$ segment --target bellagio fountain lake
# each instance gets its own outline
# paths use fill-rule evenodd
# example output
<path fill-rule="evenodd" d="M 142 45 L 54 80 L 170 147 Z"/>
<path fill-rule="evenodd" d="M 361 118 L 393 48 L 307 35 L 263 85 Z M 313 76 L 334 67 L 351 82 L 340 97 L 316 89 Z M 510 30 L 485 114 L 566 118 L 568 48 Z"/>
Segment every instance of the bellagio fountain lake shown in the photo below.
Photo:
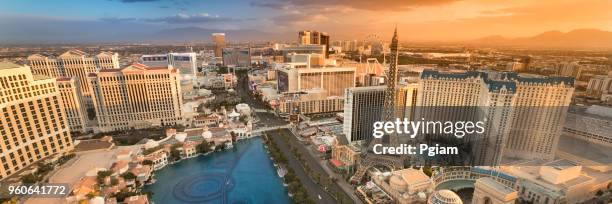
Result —
<path fill-rule="evenodd" d="M 261 138 L 254 138 L 236 142 L 233 148 L 183 160 L 175 164 L 169 165 L 155 173 L 156 182 L 144 188 L 153 192 L 152 201 L 157 204 L 204 203 L 244 204 L 251 203 L 287 203 L 291 202 L 283 183 L 267 153 Z"/>

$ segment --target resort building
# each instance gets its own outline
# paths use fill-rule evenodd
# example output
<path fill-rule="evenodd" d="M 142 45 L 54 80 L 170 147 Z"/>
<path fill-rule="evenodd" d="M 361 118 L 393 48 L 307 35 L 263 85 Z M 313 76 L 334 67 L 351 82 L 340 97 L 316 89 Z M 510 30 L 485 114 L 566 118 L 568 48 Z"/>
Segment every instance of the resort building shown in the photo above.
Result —
<path fill-rule="evenodd" d="M 328 33 L 311 30 L 302 30 L 304 31 L 299 31 L 298 36 L 298 38 L 300 45 L 323 45 L 325 50 L 324 55 L 327 58 L 329 55 L 330 41 L 330 37 Z"/>
<path fill-rule="evenodd" d="M 154 171 L 160 170 L 168 164 L 168 155 L 164 149 L 163 148 L 146 155 L 145 156 L 145 160 L 149 160 L 153 162 L 153 166 L 152 166 Z"/>
<path fill-rule="evenodd" d="M 185 141 L 180 149 L 179 148 L 181 158 L 189 158 L 193 157 L 197 154 L 196 147 L 196 143 L 192 141 Z"/>
<path fill-rule="evenodd" d="M 395 200 L 396 202 L 401 204 L 424 203 L 429 195 L 433 193 L 434 189 L 433 183 L 430 178 L 421 171 L 417 169 L 409 168 L 385 173 L 383 173 L 373 177 L 373 181 Z"/>
<path fill-rule="evenodd" d="M 591 143 L 604 145 L 612 148 L 612 108 L 608 107 L 594 105 L 587 108 L 575 107 L 568 112 L 564 127 L 563 128 L 563 134 L 576 138 L 587 141 Z"/>
<path fill-rule="evenodd" d="M 213 128 L 204 127 L 201 134 L 204 139 L 205 140 L 209 143 L 215 144 L 213 145 L 215 146 L 224 145 L 228 143 L 231 144 L 232 142 L 232 137 L 230 133 L 228 132 L 226 128 L 218 127 L 211 127 Z"/>
<path fill-rule="evenodd" d="M 511 118 L 511 130 L 504 151 L 504 157 L 514 157 L 526 159 L 539 159 L 543 158 L 549 160 L 554 159 L 554 154 L 557 149 L 559 137 L 561 133 L 574 90 L 574 78 L 570 77 L 561 77 L 521 76 L 515 73 L 505 73 L 501 78 L 516 83 L 516 93 L 512 105 L 514 108 Z"/>
<path fill-rule="evenodd" d="M 169 65 L 178 70 L 181 75 L 186 75 L 185 79 L 186 78 L 193 78 L 197 72 L 197 57 L 196 53 L 192 52 L 185 53 L 172 53 L 164 54 L 142 55 L 140 58 L 139 63 L 140 63 L 149 67 L 166 67 Z"/>
<path fill-rule="evenodd" d="M 91 85 L 91 91 L 93 94 L 95 110 L 98 121 L 98 131 L 100 132 L 145 128 L 153 126 L 174 125 L 181 123 L 182 119 L 181 107 L 182 103 L 182 97 L 178 73 L 175 68 L 169 67 L 150 67 L 140 64 L 135 64 L 119 70 L 103 70 L 99 73 L 93 73 L 89 75 L 88 79 Z"/>
<path fill-rule="evenodd" d="M 337 135 L 332 145 L 332 149 L 330 162 L 335 168 L 339 170 L 343 170 L 350 173 L 354 171 L 359 158 L 360 158 L 360 148 L 357 146 L 348 143 L 345 136 L 341 135 Z"/>
<path fill-rule="evenodd" d="M 151 54 L 149 55 L 142 55 L 139 60 L 139 64 L 140 63 L 149 67 L 164 67 L 168 65 L 169 63 L 169 59 L 167 54 Z"/>
<path fill-rule="evenodd" d="M 118 69 L 119 67 L 119 59 L 117 53 L 107 52 L 102 52 L 97 55 L 93 56 L 79 50 L 73 49 L 65 52 L 57 57 L 51 57 L 38 54 L 31 55 L 27 59 L 33 74 L 38 74 L 53 77 L 76 77 L 88 108 L 93 108 L 89 84 L 87 80 L 88 73 L 96 73 L 101 70 Z"/>
<path fill-rule="evenodd" d="M 506 117 L 511 114 L 512 109 L 510 108 L 516 88 L 515 84 L 511 82 L 495 80 L 490 79 L 486 73 L 473 71 L 463 72 L 441 72 L 433 70 L 424 70 L 421 75 L 417 100 L 418 107 L 416 118 L 423 118 L 427 121 L 462 121 L 483 122 L 485 127 L 482 134 L 475 133 L 461 136 L 462 141 L 469 141 L 473 148 L 471 154 L 473 165 L 496 165 L 501 162 L 503 146 L 508 137 L 510 124 Z M 435 140 L 442 140 L 449 137 L 445 134 L 437 133 L 432 135 Z"/>
<path fill-rule="evenodd" d="M 305 45 L 286 46 L 280 49 L 284 59 L 283 61 L 286 62 L 290 62 L 291 60 L 290 54 L 292 53 L 301 54 L 312 54 L 310 53 L 317 54 L 326 55 L 326 46 L 324 45 L 312 44 L 309 44 Z"/>
<path fill-rule="evenodd" d="M 308 69 L 298 68 L 281 68 L 277 70 L 277 83 L 279 92 L 298 92 L 313 89 L 321 89 L 325 91 L 328 96 L 343 96 L 345 89 L 355 87 L 355 67 L 330 67 L 328 68 L 312 68 Z"/>
<path fill-rule="evenodd" d="M 107 51 L 102 51 L 104 52 L 101 52 L 95 56 L 95 60 L 96 64 L 99 69 L 118 69 L 120 68 L 119 57 L 118 53 L 111 52 Z"/>
<path fill-rule="evenodd" d="M 144 165 L 138 164 L 137 165 L 129 170 L 130 172 L 136 176 L 136 180 L 141 184 L 145 184 L 150 178 L 152 174 L 152 170 L 151 166 L 147 165 Z"/>
<path fill-rule="evenodd" d="M 420 108 L 417 112 L 417 118 L 424 118 L 435 121 L 485 121 L 485 133 L 472 135 L 467 139 L 472 141 L 475 148 L 474 160 L 481 165 L 493 165 L 501 163 L 501 156 L 525 159 L 541 158 L 552 159 L 558 143 L 558 139 L 573 92 L 573 78 L 565 77 L 521 76 L 514 72 L 489 73 L 474 71 L 445 73 L 432 70 L 424 70 L 421 75 L 417 104 Z"/>
<path fill-rule="evenodd" d="M 80 200 L 85 199 L 87 195 L 91 193 L 96 191 L 96 185 L 97 183 L 96 176 L 86 176 L 82 178 L 73 186 L 72 187 L 72 199 L 76 200 Z"/>
<path fill-rule="evenodd" d="M 479 178 L 491 178 L 505 186 L 510 187 L 515 187 L 518 178 L 514 176 L 500 170 L 488 167 L 464 167 L 456 166 L 454 167 L 444 167 L 434 172 L 432 179 L 437 189 L 447 189 L 456 186 L 471 187 Z"/>
<path fill-rule="evenodd" d="M 597 75 L 592 77 L 589 81 L 586 91 L 588 95 L 595 97 L 600 97 L 604 94 L 608 94 L 612 93 L 612 74 L 608 74 L 610 75 Z"/>
<path fill-rule="evenodd" d="M 29 67 L 7 62 L 0 62 L 0 113 L 0 135 L 1 139 L 0 144 L 0 179 L 4 179 L 17 172 L 48 157 L 62 154 L 74 148 L 72 142 L 68 120 L 57 83 L 55 78 L 43 75 L 33 75 Z"/>
<path fill-rule="evenodd" d="M 303 54 L 291 53 L 287 55 L 290 59 L 290 63 L 302 63 L 306 64 L 306 68 L 310 68 L 321 67 L 325 66 L 325 56 L 321 54 L 316 54 L 312 53 L 308 54 Z"/>
<path fill-rule="evenodd" d="M 286 95 L 279 98 L 278 103 L 278 109 L 281 114 L 311 114 L 326 113 L 339 112 L 343 111 L 344 98 L 336 96 L 325 97 L 319 94 L 307 94 L 299 96 Z M 312 90 L 308 92 L 317 92 L 317 90 Z"/>
<path fill-rule="evenodd" d="M 339 66 L 346 67 L 356 67 L 356 72 L 357 82 L 358 86 L 375 86 L 373 80 L 376 77 L 384 76 L 385 72 L 384 68 L 382 64 L 378 62 L 376 58 L 369 58 L 363 63 L 352 61 L 341 61 Z"/>
<path fill-rule="evenodd" d="M 602 171 L 589 166 L 578 166 L 573 162 L 562 159 L 549 162 L 539 160 L 535 160 L 510 166 L 502 166 L 501 170 L 507 174 L 511 174 L 519 178 L 514 189 L 518 192 L 519 200 L 524 202 L 548 204 L 567 203 L 580 203 L 596 197 L 598 191 L 606 191 L 612 183 L 612 175 L 607 171 Z"/>
<path fill-rule="evenodd" d="M 197 67 L 197 57 L 196 53 L 192 52 L 188 52 L 186 53 L 169 53 L 168 56 L 169 62 L 168 60 L 168 65 L 174 66 L 172 67 L 176 69 L 177 69 L 181 75 L 185 75 L 189 76 L 184 78 L 194 78 L 197 72 L 198 72 Z"/>
<path fill-rule="evenodd" d="M 64 72 L 62 68 L 62 61 L 54 56 L 51 56 L 39 54 L 35 54 L 28 56 L 27 60 L 33 74 L 43 75 L 53 77 L 57 77 L 64 76 Z"/>
<path fill-rule="evenodd" d="M 224 66 L 233 67 L 249 67 L 251 64 L 251 52 L 250 48 L 224 48 L 222 52 L 223 64 Z"/>
<path fill-rule="evenodd" d="M 476 180 L 474 187 L 474 193 L 472 197 L 472 204 L 514 204 L 518 196 L 517 191 L 513 189 L 498 182 L 491 178 L 485 177 Z"/>
<path fill-rule="evenodd" d="M 125 198 L 125 204 L 149 204 L 148 196 L 146 195 L 135 195 L 137 196 L 132 196 Z"/>
<path fill-rule="evenodd" d="M 193 120 L 193 125 L 196 127 L 201 127 L 215 125 L 215 126 L 219 124 L 223 119 L 223 117 L 216 113 L 212 113 L 208 115 L 206 115 L 202 114 L 194 117 Z"/>
<path fill-rule="evenodd" d="M 231 128 L 230 132 L 231 132 L 236 136 L 236 140 L 240 140 L 250 138 L 253 136 L 252 133 L 252 126 L 240 124 L 241 125 L 236 125 L 236 126 Z M 250 122 L 251 121 L 247 122 L 250 123 Z"/>
<path fill-rule="evenodd" d="M 214 56 L 219 58 L 222 57 L 222 51 L 226 46 L 225 37 L 225 33 L 212 33 L 211 36 L 214 46 Z"/>
<path fill-rule="evenodd" d="M 343 127 L 343 132 L 349 143 L 357 141 L 369 141 L 372 137 L 374 122 L 379 121 L 382 119 L 384 101 L 386 86 L 367 86 L 365 87 L 354 87 L 346 89 L 344 98 Z M 415 119 L 414 113 L 418 95 L 418 84 L 405 84 L 397 87 L 396 100 L 396 117 L 401 119 L 406 118 L 412 121 Z"/>
<path fill-rule="evenodd" d="M 343 133 L 349 143 L 356 141 L 369 141 L 372 136 L 374 122 L 382 120 L 383 109 L 386 86 L 370 86 L 368 87 L 355 87 L 347 89 L 346 90 L 344 102 L 343 123 Z"/>
<path fill-rule="evenodd" d="M 85 100 L 82 94 L 81 87 L 79 86 L 75 77 L 70 78 L 66 77 L 58 77 L 57 79 L 58 89 L 61 95 L 64 108 L 68 120 L 68 124 L 72 132 L 85 132 L 90 129 L 88 126 L 87 109 L 85 104 Z"/>

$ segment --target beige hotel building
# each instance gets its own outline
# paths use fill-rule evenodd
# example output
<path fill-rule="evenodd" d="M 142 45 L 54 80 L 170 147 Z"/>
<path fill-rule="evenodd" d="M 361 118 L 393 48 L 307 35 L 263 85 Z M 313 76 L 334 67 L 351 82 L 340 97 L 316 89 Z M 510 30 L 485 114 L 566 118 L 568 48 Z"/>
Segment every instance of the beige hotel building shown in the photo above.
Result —
<path fill-rule="evenodd" d="M 179 77 L 179 71 L 171 67 L 148 67 L 142 64 L 135 64 L 122 69 L 102 70 L 98 73 L 90 73 L 88 78 L 98 122 L 98 132 L 104 132 L 122 130 L 144 128 L 154 126 L 179 124 L 182 120 L 181 106 L 182 102 L 182 98 Z"/>
<path fill-rule="evenodd" d="M 117 53 L 107 52 L 102 52 L 94 56 L 92 56 L 80 50 L 73 49 L 64 53 L 57 57 L 50 56 L 46 56 L 39 54 L 32 55 L 27 58 L 28 64 L 31 68 L 33 73 L 43 75 L 54 77 L 76 77 L 85 97 L 86 103 L 89 108 L 93 108 L 91 101 L 89 85 L 87 82 L 87 75 L 90 73 L 96 73 L 101 70 L 110 69 L 119 69 L 119 58 Z"/>
<path fill-rule="evenodd" d="M 87 114 L 87 110 L 85 104 L 85 100 L 82 94 L 81 88 L 78 84 L 77 79 L 74 77 L 71 78 L 67 77 L 58 77 L 57 82 L 60 93 L 67 117 L 69 126 L 72 132 L 85 132 L 89 130 L 87 123 L 88 121 Z"/>
<path fill-rule="evenodd" d="M 508 158 L 553 160 L 555 152 L 574 89 L 573 85 L 574 81 L 572 77 L 538 76 L 523 76 L 513 72 L 491 73 L 476 71 L 460 72 L 442 72 L 431 70 L 424 70 L 421 76 L 417 105 L 422 109 L 417 111 L 420 117 L 442 121 L 446 119 L 456 120 L 460 117 L 464 121 L 487 119 L 485 125 L 485 133 L 478 138 L 484 143 L 478 147 L 485 147 L 480 154 L 484 160 L 499 164 L 502 156 Z M 460 107 L 455 110 L 451 107 Z M 433 108 L 423 108 L 428 106 Z"/>
<path fill-rule="evenodd" d="M 324 89 L 326 96 L 344 96 L 344 90 L 351 87 L 355 87 L 355 67 L 327 67 L 325 68 L 279 68 L 277 73 L 278 89 L 281 92 L 295 92 L 316 89 Z"/>
<path fill-rule="evenodd" d="M 33 75 L 29 67 L 6 62 L 0 62 L 0 107 L 2 116 L 0 118 L 0 179 L 4 179 L 26 167 L 44 158 L 70 151 L 73 147 L 69 126 L 62 102 L 61 95 L 55 79 L 45 75 Z"/>

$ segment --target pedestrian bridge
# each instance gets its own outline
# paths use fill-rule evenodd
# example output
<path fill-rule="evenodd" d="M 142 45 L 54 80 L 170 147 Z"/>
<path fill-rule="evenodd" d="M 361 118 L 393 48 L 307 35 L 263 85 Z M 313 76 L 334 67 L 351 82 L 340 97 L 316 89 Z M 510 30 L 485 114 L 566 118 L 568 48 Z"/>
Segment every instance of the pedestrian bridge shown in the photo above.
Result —
<path fill-rule="evenodd" d="M 255 107 L 254 112 L 259 113 L 272 113 L 272 111 L 267 109 L 256 109 Z"/>
<path fill-rule="evenodd" d="M 285 125 L 281 125 L 277 126 L 265 127 L 258 128 L 252 131 L 253 136 L 254 135 L 258 135 L 262 134 L 262 133 L 267 131 L 279 129 L 289 128 L 292 126 L 289 124 Z"/>

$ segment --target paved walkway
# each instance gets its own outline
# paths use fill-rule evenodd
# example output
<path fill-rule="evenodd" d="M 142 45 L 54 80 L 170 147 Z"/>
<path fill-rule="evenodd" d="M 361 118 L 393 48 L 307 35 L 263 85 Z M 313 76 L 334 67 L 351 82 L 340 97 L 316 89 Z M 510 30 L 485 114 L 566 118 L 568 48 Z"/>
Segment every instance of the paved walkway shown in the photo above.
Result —
<path fill-rule="evenodd" d="M 253 110 L 257 113 L 272 113 L 272 111 L 267 109 L 255 109 Z"/>
<path fill-rule="evenodd" d="M 297 138 L 292 132 L 287 129 L 283 129 L 282 131 L 285 131 L 285 135 L 289 136 L 289 142 L 293 144 L 291 145 L 298 148 L 298 152 L 299 150 L 310 167 L 310 170 L 319 173 L 324 179 L 324 176 L 330 176 L 324 169 L 321 165 L 319 157 L 313 155 L 309 152 L 309 148 L 305 145 L 299 140 Z M 354 191 L 351 190 L 347 191 L 343 188 L 336 182 L 331 185 L 331 190 L 337 192 L 345 194 L 348 198 L 352 199 L 354 203 L 358 203 L 359 199 L 355 196 L 355 197 L 352 196 Z M 341 177 L 338 181 L 342 180 Z"/>
<path fill-rule="evenodd" d="M 309 197 L 313 199 L 317 203 L 335 203 L 335 199 L 332 198 L 321 186 L 317 184 L 310 178 L 302 167 L 299 161 L 294 154 L 292 154 L 288 144 L 283 139 L 284 136 L 277 133 L 277 131 L 271 131 L 267 133 L 269 137 L 277 144 L 280 150 L 287 158 L 289 168 L 293 169 L 296 175 L 300 181 L 302 185 L 306 190 Z M 318 199 L 320 195 L 321 199 Z"/>
<path fill-rule="evenodd" d="M 338 174 L 331 169 L 329 167 L 327 164 L 327 160 L 321 160 L 320 159 L 319 164 L 325 171 L 328 175 L 337 179 L 337 183 L 347 195 L 349 195 L 355 204 L 356 203 L 361 204 L 362 202 L 354 193 L 355 191 L 352 185 L 349 184 L 342 176 L 343 175 Z M 320 156 L 315 153 L 313 148 L 308 148 L 312 146 L 310 145 L 309 145 L 307 146 L 308 151 L 313 158 L 317 158 Z"/>
<path fill-rule="evenodd" d="M 77 156 L 59 169 L 49 178 L 49 183 L 68 183 L 72 188 L 81 178 L 85 176 L 88 171 L 94 168 L 110 168 L 115 159 L 114 157 L 119 150 L 129 148 L 134 150 L 140 148 L 136 146 L 121 146 L 123 147 L 114 148 L 110 150 L 105 150 L 93 151 L 81 153 L 77 153 Z M 61 204 L 66 203 L 65 198 L 30 198 L 24 204 L 36 204 L 40 203 L 45 204 Z"/>

